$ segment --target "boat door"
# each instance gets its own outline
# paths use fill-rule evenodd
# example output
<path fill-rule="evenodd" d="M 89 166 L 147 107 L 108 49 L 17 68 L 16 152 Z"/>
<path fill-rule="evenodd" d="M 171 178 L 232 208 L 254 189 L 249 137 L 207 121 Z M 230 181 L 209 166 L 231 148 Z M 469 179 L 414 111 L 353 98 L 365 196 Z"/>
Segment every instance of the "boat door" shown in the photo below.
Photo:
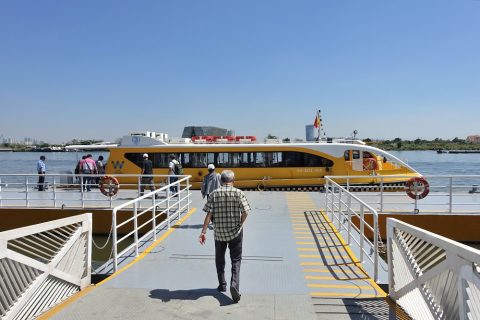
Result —
<path fill-rule="evenodd" d="M 347 166 L 347 170 L 349 174 L 354 173 L 351 171 L 363 171 L 363 153 L 358 150 L 346 150 L 344 153 L 344 158 L 346 162 Z"/>

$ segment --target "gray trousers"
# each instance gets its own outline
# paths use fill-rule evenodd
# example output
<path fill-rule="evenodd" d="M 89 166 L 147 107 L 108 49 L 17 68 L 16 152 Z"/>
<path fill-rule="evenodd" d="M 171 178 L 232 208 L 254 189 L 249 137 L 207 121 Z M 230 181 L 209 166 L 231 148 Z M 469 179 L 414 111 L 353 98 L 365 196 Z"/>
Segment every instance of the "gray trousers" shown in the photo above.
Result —
<path fill-rule="evenodd" d="M 225 255 L 227 247 L 228 246 L 230 254 L 231 263 L 232 267 L 231 272 L 231 281 L 230 286 L 236 288 L 238 292 L 239 290 L 240 271 L 242 256 L 243 229 L 240 234 L 235 238 L 229 241 L 219 241 L 215 240 L 215 258 L 218 280 L 220 286 L 226 286 L 225 273 Z"/>

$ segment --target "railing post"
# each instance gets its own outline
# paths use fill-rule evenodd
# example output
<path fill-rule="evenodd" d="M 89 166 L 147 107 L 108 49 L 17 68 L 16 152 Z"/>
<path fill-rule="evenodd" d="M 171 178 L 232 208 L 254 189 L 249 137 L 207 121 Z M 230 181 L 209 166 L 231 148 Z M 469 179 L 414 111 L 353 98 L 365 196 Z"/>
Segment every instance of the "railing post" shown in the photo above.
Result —
<path fill-rule="evenodd" d="M 341 222 L 342 204 L 342 189 L 339 189 L 339 194 L 338 192 L 339 197 L 338 206 L 338 229 L 337 227 L 338 232 L 341 232 Z"/>
<path fill-rule="evenodd" d="M 364 215 L 364 205 L 362 204 L 360 204 L 360 218 L 361 216 L 360 223 L 360 260 L 363 264 L 364 260 L 364 220 L 365 222 Z"/>
<path fill-rule="evenodd" d="M 134 236 L 135 248 L 135 252 L 136 256 L 139 256 L 139 252 L 138 233 L 138 223 L 137 206 L 137 202 L 135 202 L 134 205 Z"/>
<path fill-rule="evenodd" d="M 380 185 L 380 212 L 383 212 L 384 202 L 384 178 L 382 175 Z"/>
<path fill-rule="evenodd" d="M 117 241 L 117 220 L 116 222 L 117 215 L 117 211 L 115 208 L 112 212 L 112 239 L 113 259 L 113 271 L 115 272 L 117 271 L 118 261 Z"/>
<path fill-rule="evenodd" d="M 386 224 L 387 228 L 387 248 L 388 270 L 388 278 L 389 294 L 393 301 L 397 301 L 397 296 L 395 291 L 394 280 L 393 254 L 393 246 L 394 228 L 391 222 L 389 217 Z"/>
<path fill-rule="evenodd" d="M 141 193 L 141 176 L 140 174 L 137 178 L 137 197 L 140 197 Z"/>
<path fill-rule="evenodd" d="M 169 230 L 171 228 L 170 217 L 170 187 L 168 183 L 166 188 L 167 194 L 167 208 L 166 206 L 167 214 L 167 224 Z"/>
<path fill-rule="evenodd" d="M 56 177 L 54 174 L 53 179 L 53 198 L 54 206 L 52 207 L 56 208 L 56 181 L 55 177 Z"/>
<path fill-rule="evenodd" d="M 177 202 L 178 220 L 180 220 L 180 216 L 181 202 L 181 187 L 180 182 L 178 182 L 177 189 Z"/>
<path fill-rule="evenodd" d="M 372 216 L 374 220 L 374 281 L 377 282 L 379 281 L 378 270 L 379 258 L 378 243 L 379 235 L 378 230 L 379 232 L 378 223 L 378 216 L 372 213 Z"/>
<path fill-rule="evenodd" d="M 453 177 L 450 177 L 449 180 L 449 213 L 451 214 L 453 210 Z"/>
<path fill-rule="evenodd" d="M 25 178 L 25 184 L 26 196 L 25 201 L 26 199 L 26 207 L 29 207 L 29 200 L 28 202 L 29 196 L 28 179 L 28 175 L 26 175 Z M 37 187 L 38 189 L 38 185 L 37 183 Z"/>
<path fill-rule="evenodd" d="M 82 173 L 80 176 L 81 198 L 81 204 L 82 208 L 85 208 L 84 199 L 84 187 L 83 180 L 84 182 L 83 175 Z"/>
<path fill-rule="evenodd" d="M 351 216 L 351 210 L 352 212 L 351 205 L 351 195 L 352 194 L 348 193 L 348 199 L 347 203 L 348 205 L 347 210 L 348 214 L 347 229 L 348 230 L 347 233 L 348 233 L 347 240 L 348 245 L 352 244 L 351 243 L 351 223 L 352 225 Z"/>
<path fill-rule="evenodd" d="M 190 186 L 189 177 L 187 177 L 187 212 L 190 212 Z"/>
<path fill-rule="evenodd" d="M 153 236 L 155 242 L 157 240 L 156 229 L 156 192 L 155 192 L 152 197 L 152 203 L 153 207 L 152 212 L 152 222 Z"/>

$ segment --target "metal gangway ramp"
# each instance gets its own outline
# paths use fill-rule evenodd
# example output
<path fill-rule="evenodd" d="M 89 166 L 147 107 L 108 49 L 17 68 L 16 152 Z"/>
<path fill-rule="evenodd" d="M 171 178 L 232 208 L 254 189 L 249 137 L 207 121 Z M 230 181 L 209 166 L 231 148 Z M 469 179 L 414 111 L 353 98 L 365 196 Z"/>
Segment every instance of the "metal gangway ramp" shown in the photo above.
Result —
<path fill-rule="evenodd" d="M 124 266 L 107 279 L 83 291 L 44 314 L 41 318 L 62 319 L 243 319 L 369 319 L 400 319 L 407 318 L 401 309 L 388 300 L 384 291 L 368 275 L 359 262 L 357 253 L 351 250 L 332 222 L 323 211 L 325 207 L 325 197 L 318 193 L 296 192 L 245 192 L 253 209 L 245 225 L 240 287 L 242 297 L 240 303 L 234 303 L 229 294 L 218 292 L 214 258 L 213 230 L 209 230 L 206 246 L 201 246 L 197 240 L 204 220 L 203 206 L 205 202 L 198 191 L 192 191 L 191 197 L 192 203 L 190 211 L 157 240 L 156 244 L 143 251 L 135 260 Z M 230 267 L 228 256 L 226 270 L 228 278 Z"/>

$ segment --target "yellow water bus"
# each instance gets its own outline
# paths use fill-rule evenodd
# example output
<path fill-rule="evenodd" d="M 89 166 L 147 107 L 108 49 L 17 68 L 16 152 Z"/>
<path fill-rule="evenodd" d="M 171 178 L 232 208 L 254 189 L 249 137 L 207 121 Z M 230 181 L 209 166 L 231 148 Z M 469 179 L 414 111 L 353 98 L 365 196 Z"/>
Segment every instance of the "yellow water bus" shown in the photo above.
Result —
<path fill-rule="evenodd" d="M 350 140 L 332 140 L 316 142 L 283 143 L 279 141 L 275 143 L 237 143 L 219 143 L 197 143 L 202 139 L 197 139 L 195 144 L 187 139 L 179 143 L 167 143 L 151 137 L 133 135 L 123 137 L 120 146 L 110 147 L 110 154 L 106 168 L 106 174 L 140 174 L 144 153 L 148 154 L 153 163 L 154 175 L 167 175 L 170 154 L 174 154 L 181 164 L 185 175 L 192 175 L 191 184 L 194 189 L 199 189 L 204 176 L 208 173 L 207 165 L 211 163 L 217 168 L 217 172 L 227 169 L 234 170 L 236 179 L 235 186 L 244 189 L 259 189 L 318 188 L 324 185 L 326 176 L 363 176 L 349 181 L 350 184 L 379 184 L 378 175 L 405 175 L 413 177 L 420 175 L 415 169 L 386 151 L 366 145 L 362 141 Z M 391 177 L 383 180 L 384 184 L 398 185 L 403 183 L 408 179 Z M 118 177 L 120 184 L 137 184 L 137 177 Z M 154 181 L 159 184 L 164 181 Z"/>

